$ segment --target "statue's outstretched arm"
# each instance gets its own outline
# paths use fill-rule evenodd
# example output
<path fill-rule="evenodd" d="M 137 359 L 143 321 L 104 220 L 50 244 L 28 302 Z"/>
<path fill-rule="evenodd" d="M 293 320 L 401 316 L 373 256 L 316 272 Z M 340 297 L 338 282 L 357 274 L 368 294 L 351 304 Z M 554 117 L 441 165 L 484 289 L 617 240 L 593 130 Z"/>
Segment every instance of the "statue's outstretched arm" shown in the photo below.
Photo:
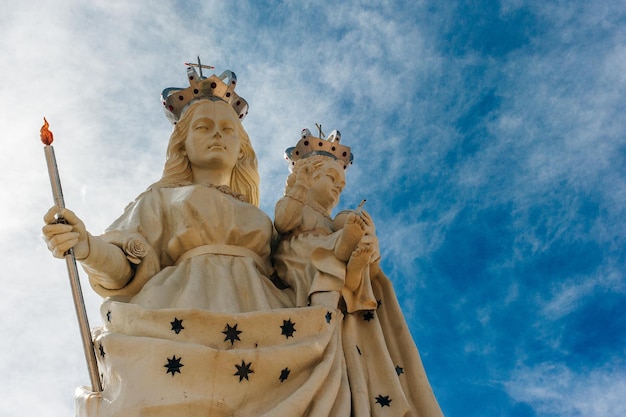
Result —
<path fill-rule="evenodd" d="M 127 258 L 123 251 L 117 246 L 92 235 L 87 231 L 83 221 L 70 210 L 64 209 L 59 213 L 58 207 L 54 206 L 44 216 L 45 225 L 42 229 L 43 235 L 49 249 L 56 258 L 63 258 L 68 249 L 73 248 L 75 257 L 83 266 L 92 279 L 104 287 L 111 289 L 123 288 L 133 275 L 133 271 Z M 57 214 L 62 215 L 64 223 L 57 223 Z"/>
<path fill-rule="evenodd" d="M 323 164 L 319 161 L 313 162 L 307 159 L 298 161 L 294 170 L 290 175 L 287 181 L 288 186 L 286 187 L 285 196 L 275 205 L 275 227 L 277 231 L 282 234 L 288 233 L 296 229 L 302 223 L 302 210 L 307 201 L 309 190 L 312 184 L 315 170 Z"/>
<path fill-rule="evenodd" d="M 290 232 L 298 227 L 302 221 L 302 212 L 306 196 L 306 188 L 296 185 L 287 195 L 278 201 L 275 207 L 275 227 L 278 233 L 284 234 Z"/>

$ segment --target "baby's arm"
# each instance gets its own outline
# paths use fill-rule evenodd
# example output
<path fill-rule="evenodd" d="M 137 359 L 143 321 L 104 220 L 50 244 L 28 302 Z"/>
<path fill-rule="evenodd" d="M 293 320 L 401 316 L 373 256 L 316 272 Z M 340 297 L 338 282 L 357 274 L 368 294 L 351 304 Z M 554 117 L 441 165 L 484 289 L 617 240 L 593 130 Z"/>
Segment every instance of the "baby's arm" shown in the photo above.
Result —
<path fill-rule="evenodd" d="M 299 198 L 295 198 L 292 196 L 287 195 L 278 201 L 275 207 L 275 220 L 274 220 L 276 231 L 281 234 L 287 233 L 297 228 L 302 221 L 302 211 L 304 203 Z M 289 193 L 299 197 L 300 191 L 292 189 L 291 191 L 297 191 L 294 193 Z M 306 195 L 306 190 L 302 194 Z"/>
<path fill-rule="evenodd" d="M 297 228 L 302 223 L 302 209 L 305 204 L 308 192 L 313 176 L 313 166 L 305 161 L 296 162 L 303 165 L 298 170 L 294 183 L 286 192 L 284 197 L 278 201 L 275 207 L 275 219 L 274 221 L 277 232 L 282 234 L 287 233 Z"/>

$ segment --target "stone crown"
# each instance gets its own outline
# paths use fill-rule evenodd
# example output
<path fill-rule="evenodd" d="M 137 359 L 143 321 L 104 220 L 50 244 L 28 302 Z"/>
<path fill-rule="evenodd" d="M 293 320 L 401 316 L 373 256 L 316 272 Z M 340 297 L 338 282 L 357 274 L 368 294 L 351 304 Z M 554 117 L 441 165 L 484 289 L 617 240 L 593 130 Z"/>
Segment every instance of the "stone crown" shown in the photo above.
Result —
<path fill-rule="evenodd" d="M 229 103 L 237 114 L 240 120 L 244 119 L 248 112 L 248 103 L 234 91 L 237 81 L 235 73 L 229 70 L 224 71 L 221 75 L 217 76 L 214 74 L 207 78 L 199 75 L 191 65 L 186 68 L 190 86 L 186 88 L 180 88 L 172 87 L 164 89 L 161 95 L 161 98 L 167 118 L 174 124 L 176 124 L 187 107 L 192 103 L 201 99 L 218 99 Z"/>
<path fill-rule="evenodd" d="M 344 169 L 353 163 L 353 155 L 350 150 L 350 147 L 346 146 L 340 144 L 341 134 L 338 130 L 335 130 L 325 139 L 311 135 L 310 129 L 302 129 L 301 138 L 295 147 L 288 148 L 285 152 L 285 159 L 289 161 L 291 166 L 295 165 L 296 161 L 302 159 L 315 155 L 322 155 L 331 157 L 343 163 Z"/>

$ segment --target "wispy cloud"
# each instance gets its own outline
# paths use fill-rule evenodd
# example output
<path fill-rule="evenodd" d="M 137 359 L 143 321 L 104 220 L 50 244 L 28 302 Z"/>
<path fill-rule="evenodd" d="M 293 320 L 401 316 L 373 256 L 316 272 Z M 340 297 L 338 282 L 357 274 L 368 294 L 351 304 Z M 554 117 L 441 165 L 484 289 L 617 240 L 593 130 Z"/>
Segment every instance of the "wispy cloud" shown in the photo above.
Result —
<path fill-rule="evenodd" d="M 521 367 L 513 372 L 511 380 L 505 384 L 508 392 L 517 401 L 529 404 L 538 415 L 551 416 L 582 416 L 615 417 L 624 415 L 626 408 L 622 397 L 626 391 L 626 373 L 623 362 L 617 361 L 594 369 L 585 371 L 573 370 L 564 364 L 556 363 L 542 363 L 529 367 Z"/>
<path fill-rule="evenodd" d="M 1 385 L 12 401 L 0 401 L 0 414 L 54 416 L 72 412 L 71 390 L 85 381 L 63 263 L 51 258 L 40 239 L 41 217 L 52 201 L 37 132 L 45 115 L 51 123 L 67 204 L 83 217 L 93 234 L 102 231 L 138 193 L 160 176 L 171 125 L 164 119 L 158 95 L 163 87 L 186 85 L 183 63 L 198 56 L 219 70 L 232 69 L 239 75 L 238 90 L 252 105 L 244 123 L 257 150 L 262 181 L 262 208 L 271 216 L 288 172 L 281 153 L 298 140 L 300 129 L 321 123 L 326 133 L 337 128 L 356 155 L 340 207 L 353 207 L 364 197 L 379 230 L 385 270 L 391 275 L 445 412 L 472 415 L 573 415 L 624 415 L 620 394 L 625 391 L 622 338 L 626 223 L 626 131 L 622 109 L 626 107 L 626 54 L 623 6 L 611 1 L 468 3 L 403 2 L 320 4 L 156 0 L 149 2 L 96 1 L 85 4 L 76 1 L 19 3 L 5 9 L 0 17 L 0 51 L 6 63 L 0 70 L 0 121 L 5 151 L 0 153 L 0 177 L 3 187 L 0 251 L 3 255 L 3 283 L 8 295 L 0 309 L 2 334 L 1 349 L 16 354 L 0 362 L 0 371 L 13 383 Z M 45 408 L 32 403 L 33 380 L 46 386 Z M 90 317 L 97 325 L 99 299 L 84 285 Z M 487 396 L 492 408 L 469 414 L 465 405 Z"/>

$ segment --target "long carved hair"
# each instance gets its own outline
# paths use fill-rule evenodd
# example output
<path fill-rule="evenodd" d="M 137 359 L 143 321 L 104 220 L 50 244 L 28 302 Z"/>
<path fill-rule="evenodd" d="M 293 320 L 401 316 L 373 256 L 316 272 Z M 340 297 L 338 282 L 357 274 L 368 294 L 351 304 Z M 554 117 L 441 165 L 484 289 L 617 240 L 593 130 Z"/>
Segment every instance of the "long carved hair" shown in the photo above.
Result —
<path fill-rule="evenodd" d="M 167 150 L 165 163 L 161 179 L 150 186 L 150 188 L 169 187 L 177 187 L 192 184 L 192 171 L 190 161 L 184 153 L 186 140 L 192 117 L 196 109 L 206 103 L 204 99 L 190 105 L 185 111 L 171 134 Z M 259 203 L 259 188 L 260 178 L 258 172 L 258 163 L 248 135 L 238 119 L 235 127 L 240 139 L 240 148 L 243 155 L 237 162 L 232 172 L 230 187 L 233 191 L 243 194 L 248 202 L 258 207 Z M 216 101 L 216 105 L 224 105 L 232 109 L 229 104 L 221 101 Z"/>

